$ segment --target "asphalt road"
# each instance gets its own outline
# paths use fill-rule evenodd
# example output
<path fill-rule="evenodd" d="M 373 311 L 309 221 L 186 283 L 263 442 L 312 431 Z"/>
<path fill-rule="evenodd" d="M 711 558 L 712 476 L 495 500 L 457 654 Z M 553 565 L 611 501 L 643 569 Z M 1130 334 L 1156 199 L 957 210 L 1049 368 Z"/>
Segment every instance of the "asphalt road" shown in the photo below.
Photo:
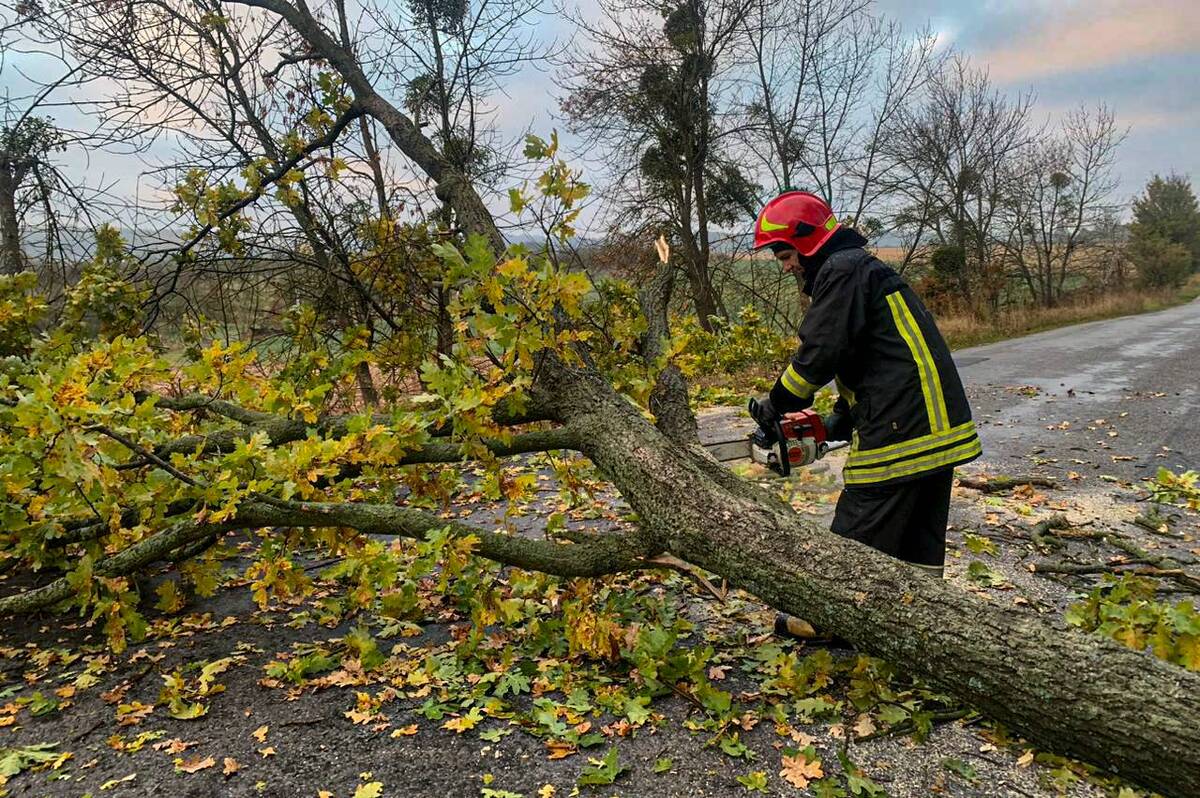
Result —
<path fill-rule="evenodd" d="M 1131 479 L 1152 475 L 1161 464 L 1176 470 L 1200 468 L 1200 301 L 1158 312 L 1078 325 L 955 352 L 986 450 L 980 464 L 992 470 L 1098 473 Z"/>

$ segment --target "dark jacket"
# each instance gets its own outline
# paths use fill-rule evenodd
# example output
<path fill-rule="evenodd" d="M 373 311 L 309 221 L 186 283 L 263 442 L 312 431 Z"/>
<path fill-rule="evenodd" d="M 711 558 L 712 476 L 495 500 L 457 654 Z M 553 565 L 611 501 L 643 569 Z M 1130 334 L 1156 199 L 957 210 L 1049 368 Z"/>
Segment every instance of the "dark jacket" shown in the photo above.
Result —
<path fill-rule="evenodd" d="M 792 412 L 809 406 L 817 389 L 835 379 L 840 395 L 834 410 L 849 414 L 854 428 L 851 450 L 843 474 L 846 485 L 897 483 L 971 461 L 982 453 L 966 396 L 948 348 L 929 313 L 913 291 L 896 272 L 858 246 L 834 247 L 825 257 L 805 264 L 813 302 L 799 329 L 801 346 L 769 395 L 778 413 Z"/>

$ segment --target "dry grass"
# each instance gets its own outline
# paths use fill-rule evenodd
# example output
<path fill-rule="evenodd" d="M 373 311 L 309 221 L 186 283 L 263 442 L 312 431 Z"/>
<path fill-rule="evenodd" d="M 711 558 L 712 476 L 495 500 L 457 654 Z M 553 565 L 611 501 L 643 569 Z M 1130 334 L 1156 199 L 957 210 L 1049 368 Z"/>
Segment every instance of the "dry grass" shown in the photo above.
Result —
<path fill-rule="evenodd" d="M 952 349 L 968 347 L 1078 323 L 1159 310 L 1189 301 L 1200 295 L 1200 275 L 1195 275 L 1182 289 L 1153 291 L 1135 290 L 1091 296 L 1052 308 L 1025 306 L 1004 311 L 994 318 L 982 319 L 969 315 L 939 315 L 936 323 Z"/>

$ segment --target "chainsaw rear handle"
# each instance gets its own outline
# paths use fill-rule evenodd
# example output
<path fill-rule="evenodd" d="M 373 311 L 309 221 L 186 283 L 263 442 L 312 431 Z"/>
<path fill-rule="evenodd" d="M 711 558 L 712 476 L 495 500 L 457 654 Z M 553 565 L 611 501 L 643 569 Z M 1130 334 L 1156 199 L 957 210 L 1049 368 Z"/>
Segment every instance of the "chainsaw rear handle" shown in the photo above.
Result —
<path fill-rule="evenodd" d="M 748 401 L 748 412 L 759 426 L 759 430 L 763 434 L 765 444 L 769 445 L 783 439 L 780 416 L 769 403 L 768 406 L 773 411 L 769 414 L 774 418 L 768 421 L 764 417 L 768 416 L 764 409 L 764 403 L 753 397 Z"/>
<path fill-rule="evenodd" d="M 756 398 L 749 398 L 748 411 L 759 426 L 751 436 L 752 446 L 764 452 L 769 452 L 765 465 L 785 477 L 790 474 L 790 464 L 787 457 L 786 444 L 780 415 L 773 413 L 773 419 L 767 420 L 762 403 Z"/>

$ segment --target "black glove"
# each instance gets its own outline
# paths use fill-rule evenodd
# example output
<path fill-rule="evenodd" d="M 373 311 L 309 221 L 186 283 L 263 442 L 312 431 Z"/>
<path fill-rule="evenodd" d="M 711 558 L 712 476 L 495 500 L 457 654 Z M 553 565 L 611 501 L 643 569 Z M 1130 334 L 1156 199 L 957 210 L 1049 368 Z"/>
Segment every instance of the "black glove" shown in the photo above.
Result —
<path fill-rule="evenodd" d="M 769 397 L 764 397 L 760 399 L 750 398 L 748 407 L 750 415 L 767 435 L 773 438 L 780 415 L 775 409 Z"/>
<path fill-rule="evenodd" d="M 852 420 L 848 414 L 836 409 L 821 419 L 825 429 L 827 441 L 849 441 L 853 431 Z"/>

